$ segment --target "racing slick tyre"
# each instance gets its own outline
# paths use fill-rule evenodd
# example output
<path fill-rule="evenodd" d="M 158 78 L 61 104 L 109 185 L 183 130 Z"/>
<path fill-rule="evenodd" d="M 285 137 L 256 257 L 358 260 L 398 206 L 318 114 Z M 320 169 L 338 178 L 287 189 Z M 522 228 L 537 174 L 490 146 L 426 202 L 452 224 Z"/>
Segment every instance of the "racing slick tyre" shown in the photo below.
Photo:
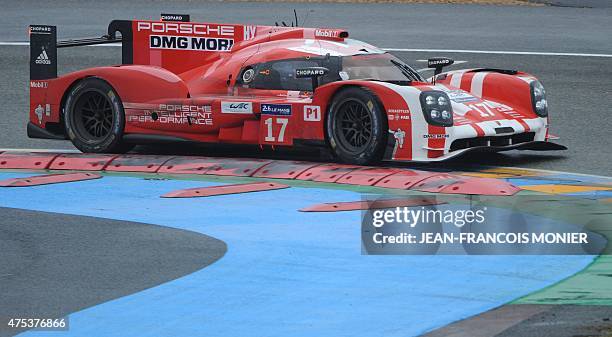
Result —
<path fill-rule="evenodd" d="M 339 91 L 333 98 L 326 121 L 326 134 L 332 151 L 339 160 L 346 163 L 362 165 L 378 162 L 382 159 L 387 142 L 388 125 L 385 112 L 377 97 L 365 88 L 351 87 Z"/>
<path fill-rule="evenodd" d="M 66 100 L 64 115 L 64 125 L 70 139 L 76 148 L 86 153 L 123 153 L 129 151 L 134 145 L 122 143 L 122 138 L 125 125 L 125 116 L 122 102 L 112 87 L 106 82 L 97 78 L 87 78 L 78 83 L 70 92 Z"/>

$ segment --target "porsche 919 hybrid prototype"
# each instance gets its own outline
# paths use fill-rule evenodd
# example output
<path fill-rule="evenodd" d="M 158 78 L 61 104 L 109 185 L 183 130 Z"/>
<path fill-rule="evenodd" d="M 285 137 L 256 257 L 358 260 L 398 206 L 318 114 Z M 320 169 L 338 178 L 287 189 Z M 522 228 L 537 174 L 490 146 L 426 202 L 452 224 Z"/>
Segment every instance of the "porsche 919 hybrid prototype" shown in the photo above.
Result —
<path fill-rule="evenodd" d="M 566 147 L 550 142 L 548 111 L 545 89 L 535 77 L 522 72 L 498 69 L 469 69 L 442 73 L 442 68 L 454 62 L 448 58 L 433 58 L 427 61 L 436 72 L 429 81 L 398 58 L 369 44 L 349 38 L 348 32 L 340 29 L 265 26 L 190 22 L 186 15 L 166 15 L 159 21 L 140 21 L 114 20 L 109 25 L 107 35 L 100 38 L 57 41 L 55 26 L 30 25 L 30 119 L 27 135 L 34 138 L 70 139 L 82 152 L 124 152 L 141 143 L 180 141 L 278 146 L 327 146 L 340 161 L 355 164 L 367 164 L 383 160 L 406 161 L 441 161 L 472 150 L 560 150 Z M 57 76 L 57 48 L 120 42 L 122 46 L 122 65 L 92 68 Z"/>

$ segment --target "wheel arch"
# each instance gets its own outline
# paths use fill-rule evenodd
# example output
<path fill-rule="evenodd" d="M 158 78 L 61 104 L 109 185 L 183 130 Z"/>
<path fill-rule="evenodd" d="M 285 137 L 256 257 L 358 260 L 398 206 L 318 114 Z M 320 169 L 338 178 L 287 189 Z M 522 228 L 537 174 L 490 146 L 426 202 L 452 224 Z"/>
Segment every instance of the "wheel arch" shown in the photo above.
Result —
<path fill-rule="evenodd" d="M 107 67 L 93 68 L 81 77 L 95 77 L 103 80 L 109 84 L 116 92 L 123 102 L 131 102 L 144 103 L 160 99 L 173 98 L 186 98 L 190 97 L 189 89 L 183 80 L 177 75 L 167 70 L 157 67 L 138 65 L 131 65 L 127 66 Z"/>
<path fill-rule="evenodd" d="M 336 97 L 343 91 L 350 88 L 358 88 L 367 91 L 373 95 L 380 107 L 382 107 L 382 114 L 387 117 L 386 107 L 379 93 L 375 89 L 376 85 L 371 82 L 357 81 L 344 81 L 342 82 L 336 82 L 317 88 L 317 93 L 322 97 L 317 97 L 317 101 L 320 98 L 321 101 L 328 102 L 324 111 L 324 115 L 322 119 L 323 123 L 323 128 L 325 129 Z M 330 146 L 329 137 L 326 131 L 323 131 L 324 139 L 327 146 Z M 323 89 L 319 92 L 318 90 Z"/>
<path fill-rule="evenodd" d="M 123 102 L 128 101 L 143 103 L 160 99 L 171 98 L 186 98 L 190 97 L 189 89 L 186 84 L 179 76 L 164 69 L 150 66 L 134 65 L 127 66 L 114 66 L 93 68 L 83 70 L 69 74 L 55 80 L 57 84 L 57 89 L 61 89 L 61 102 L 65 102 L 65 100 L 69 94 L 79 82 L 89 78 L 95 77 L 108 83 L 119 96 Z"/>
<path fill-rule="evenodd" d="M 55 132 L 60 133 L 67 138 L 67 131 L 64 125 L 64 119 L 66 104 L 70 93 L 83 81 L 90 78 L 95 78 L 105 82 L 115 91 L 122 103 L 127 102 L 143 103 L 159 99 L 170 98 L 185 98 L 190 97 L 188 87 L 180 77 L 164 69 L 150 66 L 135 66 L 102 67 L 87 69 L 76 72 L 63 76 L 55 81 L 54 89 L 60 89 L 55 97 L 59 97 L 58 105 L 59 109 L 59 120 Z M 142 86 L 150 90 L 141 90 Z"/>
<path fill-rule="evenodd" d="M 123 141 L 124 129 L 126 121 L 124 107 L 121 98 L 113 84 L 103 78 L 96 76 L 85 76 L 72 82 L 69 90 L 66 91 L 62 114 L 62 124 L 69 138 L 75 147 L 83 152 L 100 153 L 123 153 L 128 151 L 134 146 Z M 88 104 L 89 116 L 86 123 L 83 117 L 84 104 Z M 86 125 L 94 119 L 94 124 Z"/>
<path fill-rule="evenodd" d="M 77 86 L 78 84 L 87 79 L 92 78 L 96 78 L 100 80 L 105 82 L 115 90 L 113 86 L 105 80 L 92 75 L 88 75 L 76 78 L 71 82 L 69 84 L 66 88 L 60 100 L 60 119 L 59 123 L 62 133 L 67 136 L 64 123 L 66 103 L 69 95 Z"/>
<path fill-rule="evenodd" d="M 344 82 L 338 85 L 326 88 L 324 100 L 328 103 L 324 109 L 325 115 L 322 119 L 323 133 L 325 142 L 327 145 L 341 161 L 349 163 L 356 163 L 362 165 L 372 162 L 377 162 L 383 158 L 385 153 L 385 148 L 388 142 L 388 117 L 386 108 L 381 93 L 389 89 L 376 83 L 361 81 L 352 81 L 348 83 Z M 332 141 L 336 136 L 333 135 L 335 131 L 333 118 L 339 104 L 352 99 L 357 99 L 378 121 L 378 125 L 374 130 L 379 130 L 372 133 L 374 135 L 373 142 L 362 150 L 354 159 L 349 159 L 351 150 L 346 149 L 344 145 L 334 145 Z M 351 92 L 345 92 L 348 90 L 354 90 Z M 373 103 L 375 108 L 370 105 Z M 380 87 L 380 91 L 376 89 Z"/>

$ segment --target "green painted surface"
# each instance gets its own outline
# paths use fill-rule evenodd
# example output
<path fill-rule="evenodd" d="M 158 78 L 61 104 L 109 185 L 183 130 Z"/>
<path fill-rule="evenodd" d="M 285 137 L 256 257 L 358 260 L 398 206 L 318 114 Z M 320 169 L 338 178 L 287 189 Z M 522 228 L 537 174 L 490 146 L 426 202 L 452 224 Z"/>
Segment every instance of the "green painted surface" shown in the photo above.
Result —
<path fill-rule="evenodd" d="M 564 304 L 587 305 L 612 305 L 612 256 L 604 255 L 599 257 L 583 271 L 565 280 L 515 301 L 511 304 L 555 304 L 560 305 Z"/>
<path fill-rule="evenodd" d="M 573 201 L 571 207 L 562 203 L 556 207 L 551 207 L 550 213 L 559 218 L 573 220 L 577 223 L 583 223 L 586 228 L 602 235 L 608 240 L 607 249 L 586 268 L 580 272 L 558 283 L 516 300 L 512 304 L 591 305 L 603 305 L 612 306 L 612 204 L 603 202 L 582 200 L 584 201 Z"/>

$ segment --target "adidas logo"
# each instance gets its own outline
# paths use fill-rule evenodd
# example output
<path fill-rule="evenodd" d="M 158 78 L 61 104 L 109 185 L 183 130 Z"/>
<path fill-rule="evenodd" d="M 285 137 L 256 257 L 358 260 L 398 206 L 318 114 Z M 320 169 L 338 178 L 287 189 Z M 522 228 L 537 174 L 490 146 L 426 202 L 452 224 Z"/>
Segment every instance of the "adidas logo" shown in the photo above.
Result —
<path fill-rule="evenodd" d="M 45 49 L 43 47 L 41 54 L 36 58 L 35 63 L 41 65 L 50 65 L 51 63 L 51 62 L 47 54 Z"/>

